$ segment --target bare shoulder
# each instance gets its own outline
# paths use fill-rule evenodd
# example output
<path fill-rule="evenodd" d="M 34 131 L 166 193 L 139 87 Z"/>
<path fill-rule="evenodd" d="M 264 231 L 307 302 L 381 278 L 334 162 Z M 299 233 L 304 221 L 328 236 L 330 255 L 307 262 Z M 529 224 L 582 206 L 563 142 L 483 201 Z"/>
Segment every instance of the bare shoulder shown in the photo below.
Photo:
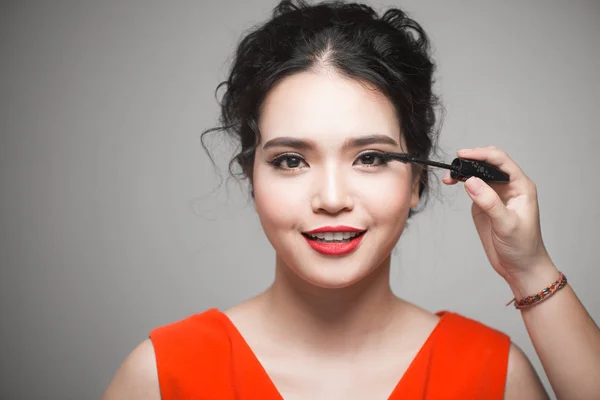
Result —
<path fill-rule="evenodd" d="M 424 309 L 414 304 L 406 302 L 401 303 L 403 317 L 409 319 L 404 322 L 411 326 L 412 331 L 421 331 L 421 333 L 430 333 L 437 325 L 440 319 L 439 316 Z"/>
<path fill-rule="evenodd" d="M 392 307 L 391 313 L 392 321 L 387 331 L 392 334 L 391 343 L 399 353 L 406 352 L 410 358 L 414 357 L 423 346 L 429 338 L 438 325 L 440 318 L 439 316 L 408 302 L 402 300 L 397 303 L 397 307 Z"/>
<path fill-rule="evenodd" d="M 101 400 L 106 400 L 121 399 L 125 398 L 134 400 L 136 399 L 161 400 L 154 348 L 150 339 L 146 339 L 137 346 L 126 358 L 114 376 Z"/>
<path fill-rule="evenodd" d="M 521 399 L 545 400 L 549 398 L 536 372 L 524 352 L 515 344 L 511 343 L 508 360 L 508 367 L 504 400 Z"/>

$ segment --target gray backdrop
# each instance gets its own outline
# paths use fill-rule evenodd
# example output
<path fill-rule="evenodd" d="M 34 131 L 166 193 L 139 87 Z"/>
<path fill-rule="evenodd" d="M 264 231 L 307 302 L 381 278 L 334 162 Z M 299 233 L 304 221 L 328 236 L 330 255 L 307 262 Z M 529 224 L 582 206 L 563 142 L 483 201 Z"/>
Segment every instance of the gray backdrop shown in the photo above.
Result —
<path fill-rule="evenodd" d="M 242 187 L 231 182 L 218 188 L 219 180 L 199 143 L 199 133 L 216 122 L 218 108 L 213 95 L 216 84 L 224 78 L 229 57 L 242 31 L 265 18 L 275 4 L 273 0 L 181 1 L 12 1 L 0 5 L 0 264 L 0 399 L 98 399 L 123 359 L 154 328 L 215 306 L 223 310 L 263 290 L 273 278 L 274 256 Z M 544 237 L 555 263 L 564 272 L 595 320 L 600 321 L 598 233 L 598 111 L 600 104 L 600 3 L 596 1 L 443 1 L 392 0 L 370 4 L 403 6 L 422 23 L 432 38 L 439 67 L 439 89 L 448 110 L 440 141 L 448 160 L 457 148 L 494 144 L 506 150 L 538 184 Z M 424 212 L 413 220 L 394 253 L 392 278 L 395 292 L 432 311 L 449 309 L 479 320 L 505 332 L 530 356 L 538 372 L 543 373 L 518 312 L 503 305 L 512 297 L 508 287 L 489 265 L 469 215 L 470 201 L 461 186 L 442 187 Z M 222 168 L 227 164 L 228 146 L 217 146 L 215 154 Z"/>

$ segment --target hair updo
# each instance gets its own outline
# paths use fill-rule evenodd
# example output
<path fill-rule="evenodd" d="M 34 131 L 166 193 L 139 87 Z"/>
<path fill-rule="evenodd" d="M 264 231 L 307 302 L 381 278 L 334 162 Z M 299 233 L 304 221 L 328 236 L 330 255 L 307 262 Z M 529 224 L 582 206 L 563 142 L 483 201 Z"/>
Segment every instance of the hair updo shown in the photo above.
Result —
<path fill-rule="evenodd" d="M 252 180 L 255 151 L 261 139 L 258 124 L 262 104 L 268 93 L 279 81 L 295 73 L 329 67 L 341 75 L 370 84 L 386 96 L 396 108 L 401 132 L 405 139 L 408 152 L 423 158 L 429 158 L 437 142 L 436 116 L 439 100 L 433 91 L 435 65 L 431 57 L 429 39 L 420 25 L 400 9 L 391 8 L 380 16 L 368 5 L 335 1 L 309 5 L 303 0 L 283 0 L 274 9 L 270 19 L 247 34 L 238 45 L 227 80 L 218 85 L 217 92 L 222 86 L 226 88 L 221 101 L 220 125 L 203 132 L 202 137 L 210 132 L 221 131 L 230 135 L 238 144 L 238 152 L 229 163 L 230 174 Z M 428 167 L 419 167 L 420 179 L 419 195 L 423 198 L 428 194 L 429 180 Z M 242 172 L 233 173 L 236 164 Z"/>

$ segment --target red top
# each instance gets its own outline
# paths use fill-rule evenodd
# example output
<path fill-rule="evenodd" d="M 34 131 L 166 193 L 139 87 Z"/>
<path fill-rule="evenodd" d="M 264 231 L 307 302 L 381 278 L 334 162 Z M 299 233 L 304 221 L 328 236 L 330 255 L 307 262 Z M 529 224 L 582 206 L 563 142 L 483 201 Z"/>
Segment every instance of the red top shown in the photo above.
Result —
<path fill-rule="evenodd" d="M 223 313 L 215 308 L 177 322 L 152 330 L 150 336 L 155 352 L 162 400 L 187 399 L 257 399 L 266 400 L 282 398 L 261 364 L 231 320 Z M 390 395 L 389 400 L 410 399 L 472 399 L 499 400 L 503 398 L 507 369 L 510 340 L 508 336 L 485 325 L 452 312 L 439 312 L 440 320 Z"/>

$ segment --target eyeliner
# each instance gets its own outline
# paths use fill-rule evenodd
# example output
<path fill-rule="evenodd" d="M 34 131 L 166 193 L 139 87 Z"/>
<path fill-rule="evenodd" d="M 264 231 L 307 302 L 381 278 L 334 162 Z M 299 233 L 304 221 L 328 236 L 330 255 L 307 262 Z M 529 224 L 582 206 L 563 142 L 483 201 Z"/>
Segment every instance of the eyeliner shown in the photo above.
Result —
<path fill-rule="evenodd" d="M 395 160 L 407 163 L 413 163 L 422 164 L 445 169 L 450 170 L 452 179 L 458 180 L 463 182 L 473 176 L 477 177 L 488 183 L 504 183 L 509 182 L 510 176 L 498 168 L 488 163 L 481 161 L 462 158 L 455 158 L 451 164 L 447 164 L 430 160 L 420 159 L 406 153 L 382 152 L 381 157 L 387 160 Z"/>

